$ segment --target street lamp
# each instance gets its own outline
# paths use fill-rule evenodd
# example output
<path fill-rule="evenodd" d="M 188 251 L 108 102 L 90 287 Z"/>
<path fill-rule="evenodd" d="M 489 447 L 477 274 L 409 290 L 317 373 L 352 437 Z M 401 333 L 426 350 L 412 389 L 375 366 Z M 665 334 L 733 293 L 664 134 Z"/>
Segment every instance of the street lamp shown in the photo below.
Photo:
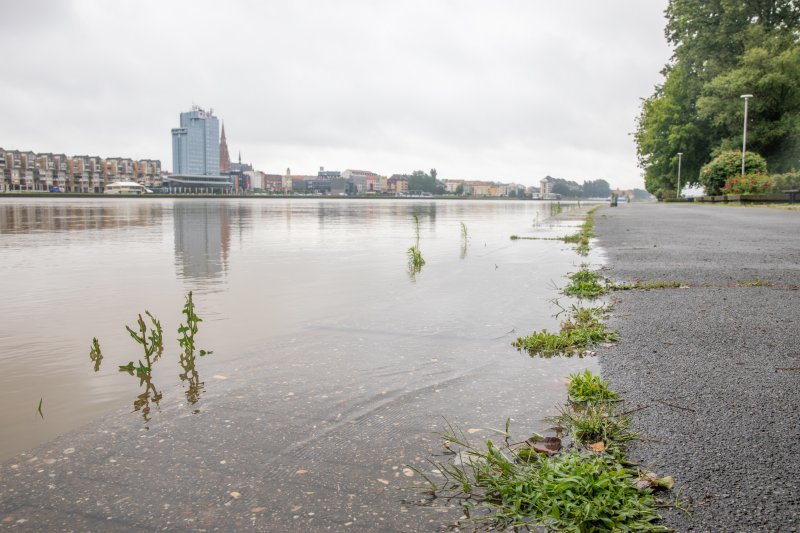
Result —
<path fill-rule="evenodd" d="M 681 181 L 681 167 L 682 153 L 680 152 L 677 154 L 679 158 L 678 165 L 678 185 L 676 195 L 676 199 L 680 199 L 681 185 L 680 187 Z"/>
<path fill-rule="evenodd" d="M 743 137 L 742 159 L 741 168 L 741 176 L 744 177 L 745 175 L 745 157 L 746 149 L 747 127 L 748 105 L 748 99 L 754 96 L 751 94 L 744 94 L 740 97 L 744 99 L 744 114 Z"/>

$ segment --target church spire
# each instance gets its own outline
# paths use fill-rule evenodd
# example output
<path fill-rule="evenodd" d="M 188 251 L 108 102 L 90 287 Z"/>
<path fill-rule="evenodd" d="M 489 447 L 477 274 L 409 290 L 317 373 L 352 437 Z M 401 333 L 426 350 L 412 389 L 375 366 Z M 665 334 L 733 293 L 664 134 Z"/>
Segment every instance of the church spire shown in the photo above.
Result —
<path fill-rule="evenodd" d="M 220 145 L 220 154 L 219 156 L 220 172 L 224 173 L 231 171 L 231 163 L 227 143 L 225 132 L 224 123 L 223 121 L 222 125 Z"/>

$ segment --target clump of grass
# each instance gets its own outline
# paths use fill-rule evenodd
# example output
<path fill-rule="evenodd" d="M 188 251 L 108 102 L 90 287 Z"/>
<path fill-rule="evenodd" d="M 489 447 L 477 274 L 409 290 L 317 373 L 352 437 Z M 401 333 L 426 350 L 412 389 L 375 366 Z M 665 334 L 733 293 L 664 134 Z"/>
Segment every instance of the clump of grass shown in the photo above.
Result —
<path fill-rule="evenodd" d="M 562 240 L 566 243 L 578 244 L 575 249 L 578 254 L 582 256 L 588 255 L 589 249 L 590 239 L 595 236 L 593 229 L 593 213 L 600 206 L 590 209 L 583 223 L 579 228 L 577 233 L 563 237 Z"/>
<path fill-rule="evenodd" d="M 578 410 L 569 407 L 562 407 L 560 415 L 548 419 L 556 424 L 555 429 L 563 434 L 568 435 L 574 444 L 581 447 L 588 447 L 594 445 L 597 450 L 597 443 L 603 442 L 602 450 L 618 449 L 621 444 L 634 439 L 636 435 L 629 431 L 630 417 L 625 415 L 616 415 L 611 407 L 606 403 L 593 405 L 588 405 Z"/>
<path fill-rule="evenodd" d="M 607 382 L 603 381 L 599 375 L 592 374 L 588 369 L 582 373 L 572 374 L 569 376 L 568 395 L 571 402 L 585 404 L 594 404 L 616 402 L 621 399 L 619 393 L 610 389 Z"/>
<path fill-rule="evenodd" d="M 420 272 L 421 268 L 425 265 L 425 261 L 418 247 L 417 246 L 413 246 L 408 249 L 409 263 L 409 268 L 412 272 L 416 273 Z"/>
<path fill-rule="evenodd" d="M 526 350 L 530 356 L 549 357 L 560 355 L 575 355 L 582 356 L 588 348 L 604 342 L 616 342 L 619 338 L 617 331 L 608 331 L 604 323 L 599 320 L 607 314 L 607 307 L 573 307 L 570 316 L 567 320 L 561 323 L 559 333 L 552 333 L 545 329 L 517 339 L 511 344 L 521 351 Z"/>
<path fill-rule="evenodd" d="M 484 446 L 471 443 L 463 431 L 448 424 L 448 432 L 442 435 L 443 445 L 453 457 L 452 461 L 430 461 L 443 481 L 437 482 L 420 469 L 412 467 L 429 484 L 425 487 L 416 487 L 435 497 L 460 501 L 467 520 L 498 529 L 563 531 L 670 531 L 656 522 L 661 518 L 657 510 L 661 504 L 652 493 L 659 488 L 672 488 L 672 478 L 659 478 L 654 474 L 640 472 L 625 459 L 624 443 L 637 437 L 628 431 L 628 417 L 615 415 L 613 404 L 603 403 L 577 410 L 568 405 L 555 420 L 573 439 L 568 446 L 560 448 L 560 438 L 546 438 L 558 444 L 549 450 L 536 445 L 543 439 L 538 435 L 512 445 L 507 422 L 504 443 L 499 445 L 488 439 Z M 577 381 L 597 383 L 591 375 L 571 375 L 570 386 Z"/>
<path fill-rule="evenodd" d="M 563 294 L 580 298 L 595 298 L 607 293 L 609 289 L 606 284 L 606 280 L 596 272 L 589 270 L 584 263 L 580 270 L 567 276 L 570 281 L 563 289 Z"/>

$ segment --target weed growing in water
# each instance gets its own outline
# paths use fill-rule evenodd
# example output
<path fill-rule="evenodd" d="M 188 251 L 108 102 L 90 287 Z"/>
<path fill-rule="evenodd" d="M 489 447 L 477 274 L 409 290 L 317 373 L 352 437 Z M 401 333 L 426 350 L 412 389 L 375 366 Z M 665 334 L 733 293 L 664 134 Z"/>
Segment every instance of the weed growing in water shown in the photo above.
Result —
<path fill-rule="evenodd" d="M 94 364 L 94 370 L 95 372 L 99 371 L 102 359 L 103 358 L 98 339 L 94 337 L 90 349 L 90 358 Z"/>
<path fill-rule="evenodd" d="M 521 351 L 526 350 L 529 355 L 548 358 L 558 355 L 570 356 L 574 355 L 583 356 L 588 348 L 604 342 L 615 342 L 620 338 L 617 331 L 607 331 L 604 323 L 599 320 L 606 315 L 608 310 L 606 307 L 573 307 L 569 319 L 561 323 L 559 333 L 552 333 L 545 329 L 533 333 L 526 337 L 520 337 L 511 344 Z"/>
<path fill-rule="evenodd" d="M 583 264 L 580 270 L 567 276 L 570 281 L 563 289 L 563 294 L 567 296 L 572 296 L 580 298 L 595 298 L 607 293 L 608 289 L 605 284 L 605 279 L 596 272 L 588 270 L 587 265 Z"/>
<path fill-rule="evenodd" d="M 562 449 L 560 438 L 535 436 L 516 444 L 509 444 L 510 437 L 507 423 L 504 444 L 499 446 L 487 439 L 485 446 L 473 445 L 462 431 L 448 424 L 448 432 L 442 435 L 443 445 L 453 456 L 453 461 L 441 462 L 431 460 L 435 473 L 443 477 L 443 481 L 437 482 L 420 469 L 412 467 L 427 482 L 427 486 L 417 487 L 433 497 L 460 500 L 467 521 L 481 523 L 492 528 L 581 531 L 670 531 L 655 523 L 661 518 L 656 509 L 661 505 L 652 493 L 659 488 L 672 488 L 672 480 L 630 468 L 624 454 L 624 442 L 636 437 L 627 430 L 628 418 L 615 416 L 612 404 L 604 404 L 604 411 L 597 405 L 592 412 L 565 409 L 569 416 L 556 417 L 574 437 L 570 446 Z M 570 385 L 577 379 L 571 376 Z"/>
<path fill-rule="evenodd" d="M 603 381 L 599 375 L 593 375 L 588 369 L 581 373 L 569 375 L 568 395 L 571 402 L 585 404 L 594 404 L 616 402 L 621 400 L 619 393 L 610 389 L 607 382 Z"/>
<path fill-rule="evenodd" d="M 468 237 L 468 232 L 467 227 L 463 221 L 460 222 L 462 241 L 466 244 Z"/>
<path fill-rule="evenodd" d="M 413 217 L 415 225 L 415 244 L 407 250 L 409 261 L 409 273 L 413 279 L 415 275 L 421 271 L 422 266 L 426 264 L 419 248 L 420 232 L 420 227 L 418 215 L 414 212 Z"/>
<path fill-rule="evenodd" d="M 195 349 L 195 342 L 194 337 L 198 331 L 198 325 L 202 320 L 195 312 L 195 307 L 192 298 L 191 290 L 186 297 L 186 302 L 182 311 L 186 318 L 186 324 L 180 324 L 177 331 L 181 336 L 178 340 L 181 347 L 188 352 L 193 352 Z"/>
<path fill-rule="evenodd" d="M 153 363 L 159 358 L 163 351 L 163 333 L 160 322 L 148 311 L 144 311 L 150 319 L 153 325 L 148 336 L 148 328 L 141 315 L 138 315 L 137 323 L 139 327 L 139 334 L 128 326 L 125 327 L 133 339 L 143 347 L 146 360 L 150 363 L 150 357 L 154 355 Z"/>
<path fill-rule="evenodd" d="M 43 419 L 43 413 L 42 409 L 43 403 L 43 398 L 40 398 L 40 402 L 39 400 L 37 411 L 41 418 Z"/>

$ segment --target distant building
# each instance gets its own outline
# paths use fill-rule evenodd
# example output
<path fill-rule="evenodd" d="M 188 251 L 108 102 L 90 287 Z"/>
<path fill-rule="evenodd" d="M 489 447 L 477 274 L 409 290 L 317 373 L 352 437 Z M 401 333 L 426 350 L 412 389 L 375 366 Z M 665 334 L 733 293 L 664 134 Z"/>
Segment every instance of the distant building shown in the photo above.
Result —
<path fill-rule="evenodd" d="M 220 143 L 220 154 L 219 159 L 220 169 L 220 173 L 223 174 L 231 170 L 231 162 L 228 149 L 226 137 L 225 132 L 224 123 L 223 121 Z"/>
<path fill-rule="evenodd" d="M 553 192 L 552 189 L 556 181 L 555 179 L 550 176 L 546 176 L 545 178 L 540 181 L 539 191 L 541 195 L 551 194 Z"/>
<path fill-rule="evenodd" d="M 172 128 L 173 162 L 173 175 L 164 178 L 164 184 L 173 192 L 228 193 L 234 185 L 229 176 L 222 176 L 220 170 L 220 143 L 219 120 L 213 114 L 213 110 L 206 111 L 198 106 L 193 106 L 190 112 L 180 113 L 180 128 Z M 240 177 L 243 181 L 243 171 L 239 168 Z"/>
<path fill-rule="evenodd" d="M 198 106 L 193 106 L 191 111 L 180 114 L 180 128 L 172 128 L 173 154 L 173 174 L 187 176 L 220 176 L 219 120 L 213 114 L 213 110 L 206 111 Z"/>
<path fill-rule="evenodd" d="M 160 184 L 161 174 L 161 165 L 159 160 L 137 160 L 115 157 L 106 159 L 95 156 L 80 155 L 71 157 L 64 154 L 44 153 L 36 153 L 29 151 L 5 150 L 0 147 L 0 191 L 39 191 L 44 192 L 55 189 L 61 192 L 103 193 L 107 184 L 116 181 L 134 181 L 149 188 Z"/>

